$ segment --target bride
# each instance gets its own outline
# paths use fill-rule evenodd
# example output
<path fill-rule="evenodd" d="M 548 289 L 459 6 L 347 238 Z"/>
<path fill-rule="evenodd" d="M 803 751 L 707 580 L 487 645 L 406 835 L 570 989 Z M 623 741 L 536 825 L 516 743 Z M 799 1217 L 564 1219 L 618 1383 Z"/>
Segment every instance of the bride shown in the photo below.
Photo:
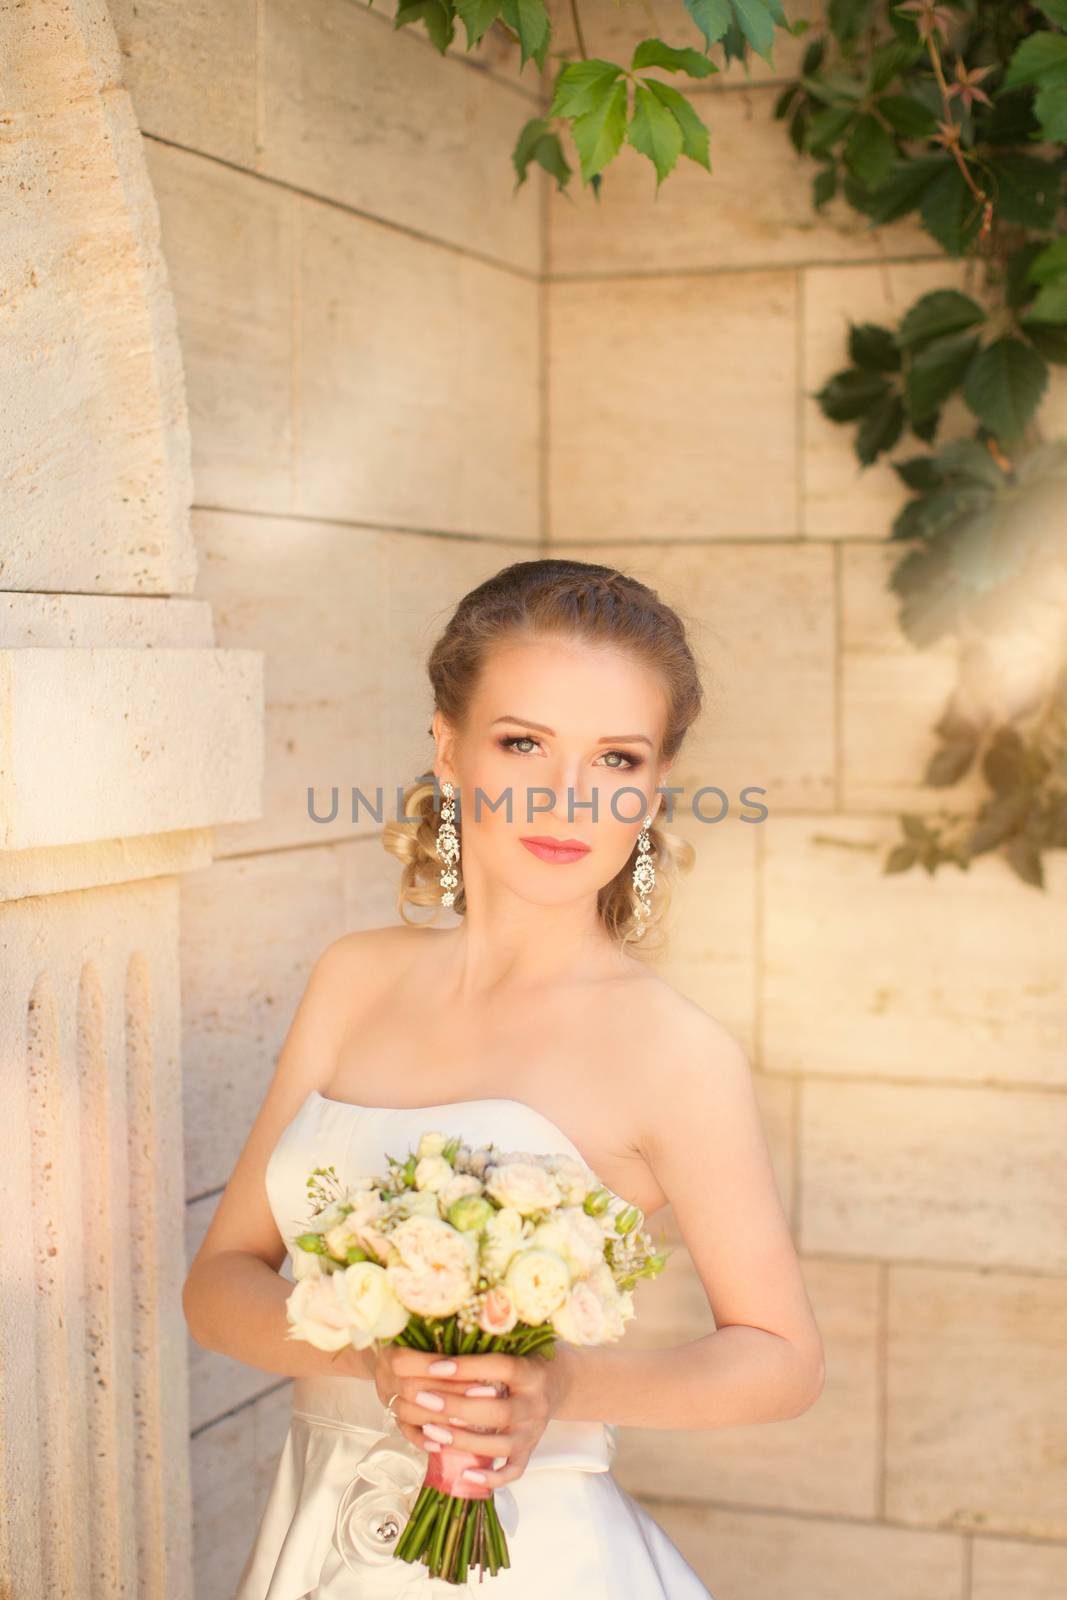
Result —
<path fill-rule="evenodd" d="M 293 1382 L 292 1423 L 234 1600 L 333 1600 L 484 1592 L 492 1600 L 699 1600 L 710 1592 L 649 1512 L 623 1491 L 611 1471 L 617 1427 L 708 1430 L 799 1416 L 822 1390 L 823 1349 L 776 1186 L 745 1053 L 731 1033 L 652 970 L 672 883 L 693 850 L 661 825 L 662 785 L 703 702 L 699 674 L 680 619 L 650 588 L 608 566 L 545 558 L 510 565 L 462 599 L 430 655 L 436 781 L 412 784 L 383 841 L 403 862 L 399 925 L 339 936 L 316 959 L 261 1107 L 185 1283 L 182 1306 L 196 1343 Z M 714 1317 L 714 1331 L 671 1349 L 557 1344 L 554 1359 L 493 1353 L 441 1357 L 388 1344 L 332 1355 L 289 1335 L 283 1265 L 308 1216 L 307 1174 L 332 1164 L 344 1181 L 405 1153 L 428 1128 L 504 1149 L 573 1155 L 648 1219 L 669 1202 Z M 508 1539 L 511 1566 L 456 1587 L 391 1554 L 432 1452 L 451 1445 L 493 1459 L 485 1474 Z M 406 906 L 452 905 L 459 924 L 443 930 L 409 922 Z M 455 859 L 440 795 L 455 794 Z"/>

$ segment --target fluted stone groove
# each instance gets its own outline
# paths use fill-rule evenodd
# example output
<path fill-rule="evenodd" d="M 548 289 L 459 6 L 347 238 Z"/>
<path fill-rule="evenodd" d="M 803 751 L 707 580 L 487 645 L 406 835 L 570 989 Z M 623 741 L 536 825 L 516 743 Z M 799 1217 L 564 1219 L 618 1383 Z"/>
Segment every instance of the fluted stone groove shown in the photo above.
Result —
<path fill-rule="evenodd" d="M 88 1556 L 87 1519 L 77 1516 L 73 1479 L 85 1460 L 84 1376 L 79 1363 L 83 1326 L 76 1274 L 79 1237 L 74 1171 L 70 1157 L 78 1150 L 66 1112 L 67 1097 L 63 1083 L 56 998 L 49 973 L 37 980 L 26 1011 L 26 1077 L 28 1096 L 28 1191 L 32 1232 L 31 1279 L 26 1284 L 33 1316 L 33 1346 L 24 1353 L 33 1358 L 33 1368 L 11 1376 L 16 1385 L 20 1378 L 35 1401 L 32 1433 L 22 1436 L 21 1449 L 36 1447 L 28 1459 L 37 1470 L 37 1494 L 22 1498 L 31 1485 L 24 1480 L 19 1500 L 36 1525 L 33 1545 L 18 1551 L 21 1581 L 27 1582 L 38 1560 L 41 1594 L 76 1593 L 77 1575 L 85 1571 Z M 19 1436 L 10 1435 L 5 1447 L 15 1448 Z"/>
<path fill-rule="evenodd" d="M 130 1302 L 130 1415 L 134 1456 L 140 1465 L 133 1481 L 134 1536 L 137 1561 L 137 1600 L 150 1600 L 153 1590 L 147 1575 L 166 1571 L 166 1524 L 163 1438 L 164 1428 L 159 1252 L 169 1241 L 159 1239 L 160 1220 L 153 1155 L 158 1133 L 159 1098 L 155 1087 L 151 1042 L 151 976 L 147 957 L 139 950 L 132 953 L 126 970 L 125 1017 L 127 1124 L 127 1175 L 129 1230 L 125 1241 L 129 1256 Z"/>

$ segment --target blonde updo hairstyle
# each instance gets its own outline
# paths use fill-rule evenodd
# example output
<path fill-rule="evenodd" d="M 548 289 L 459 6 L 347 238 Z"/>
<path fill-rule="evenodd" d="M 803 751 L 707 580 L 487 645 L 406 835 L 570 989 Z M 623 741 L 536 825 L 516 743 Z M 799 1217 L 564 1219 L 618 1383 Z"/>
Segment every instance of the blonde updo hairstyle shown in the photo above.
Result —
<path fill-rule="evenodd" d="M 514 563 L 473 589 L 460 601 L 430 655 L 427 666 L 436 708 L 453 728 L 462 730 L 475 685 L 493 647 L 505 641 L 549 635 L 607 645 L 629 652 L 659 675 L 666 691 L 667 719 L 657 765 L 671 762 L 704 705 L 700 675 L 680 617 L 650 587 L 610 566 L 548 558 Z M 636 916 L 633 877 L 637 846 L 620 872 L 598 892 L 598 910 L 607 931 L 635 954 L 657 954 L 666 943 L 665 920 L 678 872 L 690 870 L 695 857 L 692 844 L 665 828 L 658 813 L 648 833 L 656 880 L 648 919 Z M 397 908 L 403 921 L 413 923 L 408 906 L 440 906 L 443 893 L 439 880 L 445 866 L 436 850 L 441 788 L 430 774 L 404 790 L 402 819 L 386 821 L 381 842 L 403 865 Z M 453 909 L 461 917 L 467 908 L 462 876 L 462 829 L 458 807 L 455 824 L 460 840 L 459 875 Z"/>

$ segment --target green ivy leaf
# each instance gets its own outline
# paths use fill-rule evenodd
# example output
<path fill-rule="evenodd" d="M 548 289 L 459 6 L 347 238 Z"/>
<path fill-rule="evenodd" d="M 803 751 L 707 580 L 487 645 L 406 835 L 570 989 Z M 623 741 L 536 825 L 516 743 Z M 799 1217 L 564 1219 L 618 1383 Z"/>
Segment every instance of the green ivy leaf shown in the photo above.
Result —
<path fill-rule="evenodd" d="M 674 116 L 682 133 L 682 154 L 711 171 L 709 151 L 709 131 L 694 109 L 690 101 L 674 87 L 655 80 L 644 80 L 650 90 Z"/>
<path fill-rule="evenodd" d="M 900 218 L 918 208 L 927 191 L 953 163 L 950 156 L 937 154 L 900 162 L 879 186 L 873 198 L 871 217 L 876 224 L 884 224 Z"/>
<path fill-rule="evenodd" d="M 737 30 L 748 44 L 771 65 L 776 23 L 783 26 L 787 25 L 787 20 L 779 0 L 685 0 L 686 8 L 705 38 L 708 49 L 721 40 L 725 42 L 727 59 L 737 53 L 736 42 L 726 39 L 731 30 Z"/>
<path fill-rule="evenodd" d="M 879 455 L 893 448 L 903 430 L 905 415 L 903 403 L 897 394 L 889 394 L 865 416 L 857 433 L 854 446 L 857 457 L 864 466 L 871 465 Z"/>
<path fill-rule="evenodd" d="M 653 66 L 661 67 L 674 72 L 683 71 L 693 78 L 704 78 L 718 71 L 716 65 L 704 54 L 694 49 L 673 47 L 658 38 L 650 38 L 641 41 L 636 48 L 631 63 L 631 70 Z"/>
<path fill-rule="evenodd" d="M 935 457 L 922 455 L 905 460 L 891 462 L 892 466 L 906 486 L 917 491 L 926 491 L 938 487 L 942 481 L 942 475 Z"/>
<path fill-rule="evenodd" d="M 1051 281 L 1061 276 L 1067 277 L 1067 235 L 1043 247 L 1031 264 L 1028 275 L 1034 282 L 1043 283 Z"/>
<path fill-rule="evenodd" d="M 477 45 L 500 13 L 501 8 L 500 0 L 453 0 L 454 7 L 464 24 L 467 35 L 467 47 L 470 51 Z"/>
<path fill-rule="evenodd" d="M 833 375 L 814 396 L 826 416 L 831 420 L 839 422 L 856 420 L 876 408 L 890 393 L 889 385 L 883 376 L 854 369 L 846 369 Z"/>
<path fill-rule="evenodd" d="M 1001 88 L 1007 90 L 1029 84 L 1038 87 L 1067 87 L 1067 36 L 1045 32 L 1038 32 L 1024 39 L 1012 55 Z"/>
<path fill-rule="evenodd" d="M 874 0 L 830 0 L 828 20 L 832 32 L 841 43 L 849 43 L 856 39 L 870 23 Z"/>
<path fill-rule="evenodd" d="M 853 122 L 855 114 L 851 108 L 844 109 L 831 107 L 823 107 L 810 118 L 806 140 L 807 148 L 813 155 L 824 156 L 830 154 L 833 146 L 849 128 Z"/>
<path fill-rule="evenodd" d="M 903 319 L 897 334 L 897 342 L 903 349 L 914 348 L 930 340 L 966 330 L 985 320 L 986 313 L 977 302 L 957 290 L 942 289 L 928 292 L 911 307 Z"/>
<path fill-rule="evenodd" d="M 1003 220 L 1041 231 L 1053 228 L 1059 207 L 1061 179 L 1053 164 L 1037 157 L 1021 153 L 1005 153 L 993 159 L 989 166 L 997 182 L 996 209 Z"/>
<path fill-rule="evenodd" d="M 877 108 L 900 136 L 909 139 L 927 138 L 936 130 L 937 120 L 928 108 L 910 95 L 883 95 L 877 102 Z"/>
<path fill-rule="evenodd" d="M 420 20 L 424 21 L 427 34 L 431 41 L 441 54 L 445 54 L 454 39 L 454 17 L 451 8 L 440 0 L 402 0 L 394 15 L 394 31 L 404 26 L 409 26 Z"/>
<path fill-rule="evenodd" d="M 1055 142 L 1067 142 L 1067 87 L 1046 88 L 1039 89 L 1034 101 L 1034 111 L 1041 127 L 1041 133 L 1044 139 Z"/>
<path fill-rule="evenodd" d="M 627 129 L 626 138 L 633 147 L 652 161 L 657 173 L 657 189 L 675 165 L 683 144 L 682 131 L 671 111 L 654 95 L 646 84 L 639 82 L 635 84 L 635 110 Z"/>
<path fill-rule="evenodd" d="M 587 182 L 601 171 L 619 152 L 626 136 L 627 122 L 627 86 L 624 80 L 614 84 L 591 109 L 575 119 L 572 125 L 573 136 L 579 153 L 583 180 Z"/>
<path fill-rule="evenodd" d="M 527 122 L 521 131 L 512 154 L 512 161 L 517 173 L 516 191 L 526 179 L 529 162 L 533 159 L 557 180 L 557 193 L 564 189 L 573 171 L 566 159 L 558 136 L 544 118 L 535 118 Z"/>
<path fill-rule="evenodd" d="M 1023 433 L 1044 393 L 1048 382 L 1048 370 L 1046 364 L 1033 348 L 1018 338 L 1007 336 L 993 342 L 981 352 L 970 367 L 963 389 L 963 398 L 974 413 L 1000 440 L 1013 441 Z"/>
<path fill-rule="evenodd" d="M 1038 352 L 1045 360 L 1057 365 L 1067 365 L 1067 328 L 1059 325 L 1026 322 L 1026 331 L 1028 338 Z"/>
<path fill-rule="evenodd" d="M 834 198 L 837 190 L 837 176 L 836 167 L 831 163 L 820 170 L 813 179 L 812 190 L 812 202 L 816 210 L 820 210 Z"/>
<path fill-rule="evenodd" d="M 850 171 L 868 187 L 874 190 L 887 177 L 896 157 L 896 147 L 892 137 L 873 114 L 863 113 L 855 122 L 843 153 L 844 160 Z"/>
<path fill-rule="evenodd" d="M 1033 0 L 1037 7 L 1056 26 L 1067 30 L 1067 0 Z"/>
<path fill-rule="evenodd" d="M 1019 320 L 1028 327 L 1031 321 L 1046 324 L 1067 324 L 1067 280 L 1045 284 L 1040 290 L 1036 299 Z"/>
<path fill-rule="evenodd" d="M 961 256 L 978 233 L 981 221 L 980 207 L 955 162 L 951 160 L 943 172 L 924 190 L 920 205 L 922 223 L 927 232 L 952 256 Z"/>
<path fill-rule="evenodd" d="M 599 58 L 569 62 L 560 69 L 555 82 L 553 98 L 546 113 L 547 118 L 580 116 L 593 110 L 606 99 L 623 70 L 621 66 Z"/>
<path fill-rule="evenodd" d="M 980 342 L 976 336 L 964 333 L 951 335 L 932 341 L 916 352 L 910 363 L 905 382 L 905 394 L 909 417 L 913 421 L 923 421 L 936 414 L 947 399 L 962 384 Z"/>
<path fill-rule="evenodd" d="M 871 323 L 849 323 L 849 354 L 855 366 L 867 370 L 890 372 L 899 370 L 901 366 L 901 354 L 894 334 L 891 329 Z"/>
<path fill-rule="evenodd" d="M 543 72 L 551 31 L 551 23 L 543 0 L 500 0 L 500 15 L 517 35 L 520 43 L 520 71 L 528 59 L 534 59 Z"/>

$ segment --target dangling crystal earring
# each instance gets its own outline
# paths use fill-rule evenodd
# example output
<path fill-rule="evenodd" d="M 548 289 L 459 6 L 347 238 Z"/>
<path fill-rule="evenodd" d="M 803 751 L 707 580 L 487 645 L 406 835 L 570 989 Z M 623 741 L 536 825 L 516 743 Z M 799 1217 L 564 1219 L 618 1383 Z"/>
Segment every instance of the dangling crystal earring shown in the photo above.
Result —
<path fill-rule="evenodd" d="M 451 781 L 445 781 L 442 787 L 443 799 L 440 814 L 440 824 L 437 831 L 435 843 L 437 855 L 446 865 L 440 876 L 440 884 L 443 891 L 441 904 L 451 908 L 455 899 L 455 892 L 459 884 L 459 876 L 453 865 L 458 861 L 460 852 L 458 835 L 454 826 L 455 809 L 454 802 L 454 788 Z"/>
<path fill-rule="evenodd" d="M 638 837 L 638 854 L 633 873 L 633 885 L 636 896 L 635 912 L 639 919 L 649 919 L 652 910 L 649 897 L 654 889 L 656 880 L 653 857 L 651 853 L 649 832 L 652 822 L 651 814 L 647 814 Z M 646 923 L 642 920 L 634 933 L 636 938 L 642 937 L 645 931 Z"/>

